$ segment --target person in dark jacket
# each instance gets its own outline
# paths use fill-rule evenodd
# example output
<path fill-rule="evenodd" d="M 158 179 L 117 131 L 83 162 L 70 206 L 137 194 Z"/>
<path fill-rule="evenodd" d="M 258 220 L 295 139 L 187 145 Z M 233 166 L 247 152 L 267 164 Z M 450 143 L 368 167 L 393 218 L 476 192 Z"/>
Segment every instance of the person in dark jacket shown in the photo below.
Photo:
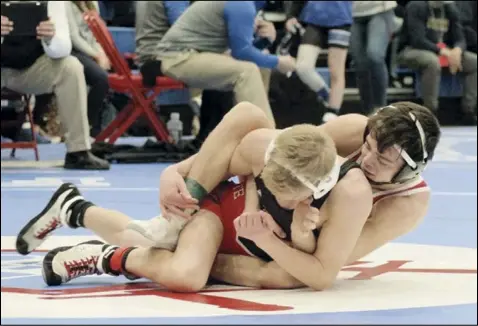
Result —
<path fill-rule="evenodd" d="M 461 107 L 467 119 L 476 123 L 476 114 L 474 110 L 476 106 L 477 89 L 477 55 L 466 50 L 466 43 L 456 4 L 451 1 L 411 1 L 406 7 L 404 22 L 400 36 L 399 55 L 399 63 L 419 71 L 421 75 L 421 84 L 423 101 L 425 106 L 434 111 L 438 110 L 438 102 L 441 71 L 442 67 L 447 66 L 452 74 L 462 73 L 464 80 L 464 86 Z"/>
<path fill-rule="evenodd" d="M 67 134 L 66 141 L 67 151 L 64 168 L 71 169 L 104 170 L 110 167 L 108 162 L 93 155 L 90 150 L 91 146 L 87 113 L 87 94 L 85 78 L 82 65 L 76 58 L 70 55 L 72 47 L 64 1 L 47 1 L 48 20 L 39 23 L 36 30 L 37 35 L 18 36 L 12 33 L 15 29 L 15 24 L 6 16 L 1 15 L 1 86 L 17 92 L 33 94 L 55 93 L 58 103 L 58 110 L 61 122 Z M 28 13 L 25 13 L 25 19 L 28 19 Z"/>

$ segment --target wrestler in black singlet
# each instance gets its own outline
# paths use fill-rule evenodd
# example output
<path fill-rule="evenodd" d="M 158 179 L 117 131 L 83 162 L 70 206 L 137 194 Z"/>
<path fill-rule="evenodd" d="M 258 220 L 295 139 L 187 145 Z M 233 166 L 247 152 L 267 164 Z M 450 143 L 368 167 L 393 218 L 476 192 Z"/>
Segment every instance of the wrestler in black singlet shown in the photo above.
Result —
<path fill-rule="evenodd" d="M 291 227 L 293 212 L 294 211 L 280 207 L 272 193 L 266 188 L 259 174 L 255 179 L 256 185 L 258 192 L 260 209 L 269 213 L 286 234 L 285 240 L 291 241 Z M 254 242 L 239 236 L 239 241 L 247 248 L 250 253 L 266 261 L 272 261 L 271 257 L 261 249 L 256 246 Z M 353 168 L 361 168 L 356 162 L 348 160 L 341 165 L 338 182 Z M 320 198 L 313 201 L 311 205 L 319 210 L 330 194 L 330 191 Z M 313 230 L 314 234 L 317 239 L 320 233 L 320 228 Z"/>

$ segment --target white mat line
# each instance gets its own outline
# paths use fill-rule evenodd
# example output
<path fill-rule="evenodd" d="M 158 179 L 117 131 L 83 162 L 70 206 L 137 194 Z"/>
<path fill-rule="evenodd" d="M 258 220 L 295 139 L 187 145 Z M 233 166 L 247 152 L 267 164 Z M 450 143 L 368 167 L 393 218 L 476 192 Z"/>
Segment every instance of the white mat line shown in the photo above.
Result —
<path fill-rule="evenodd" d="M 143 192 L 158 192 L 158 188 L 148 187 L 101 187 L 83 187 L 79 186 L 78 189 L 85 191 L 108 191 L 129 192 L 127 191 L 136 192 L 136 191 Z M 3 192 L 13 192 L 36 191 L 49 191 L 47 192 L 55 191 L 58 187 L 29 187 L 11 186 L 6 187 L 2 187 L 1 190 Z M 432 195 L 437 196 L 477 196 L 477 192 L 436 192 L 432 191 Z"/>

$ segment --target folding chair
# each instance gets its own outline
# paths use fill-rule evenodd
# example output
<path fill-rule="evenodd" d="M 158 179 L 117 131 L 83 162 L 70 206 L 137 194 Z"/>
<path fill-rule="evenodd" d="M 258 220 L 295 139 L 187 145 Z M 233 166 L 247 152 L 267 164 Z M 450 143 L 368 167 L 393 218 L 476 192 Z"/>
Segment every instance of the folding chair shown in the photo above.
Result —
<path fill-rule="evenodd" d="M 1 96 L 2 100 L 11 100 L 14 98 L 20 98 L 23 103 L 23 110 L 19 117 L 22 121 L 1 121 L 1 129 L 8 127 L 8 125 L 17 124 L 22 125 L 26 116 L 29 123 L 32 135 L 32 141 L 20 141 L 16 142 L 14 139 L 12 143 L 1 143 L 1 149 L 12 149 L 11 153 L 11 157 L 14 157 L 16 149 L 34 149 L 35 160 L 39 162 L 39 155 L 35 132 L 34 129 L 34 124 L 32 112 L 30 104 L 31 95 L 23 94 L 4 88 L 5 89 L 1 89 Z"/>
<path fill-rule="evenodd" d="M 121 54 L 115 44 L 110 32 L 101 18 L 96 11 L 90 11 L 84 14 L 84 18 L 98 42 L 103 48 L 111 63 L 114 72 L 108 75 L 109 84 L 112 89 L 120 93 L 130 94 L 131 99 L 124 109 L 118 114 L 114 121 L 98 134 L 95 141 L 103 141 L 107 139 L 111 145 L 142 115 L 146 116 L 147 120 L 151 126 L 155 136 L 160 141 L 173 142 L 163 122 L 159 120 L 155 113 L 154 102 L 161 91 L 184 88 L 184 84 L 167 77 L 157 77 L 155 86 L 151 88 L 143 86 L 142 74 L 134 74 L 129 67 L 126 60 Z"/>

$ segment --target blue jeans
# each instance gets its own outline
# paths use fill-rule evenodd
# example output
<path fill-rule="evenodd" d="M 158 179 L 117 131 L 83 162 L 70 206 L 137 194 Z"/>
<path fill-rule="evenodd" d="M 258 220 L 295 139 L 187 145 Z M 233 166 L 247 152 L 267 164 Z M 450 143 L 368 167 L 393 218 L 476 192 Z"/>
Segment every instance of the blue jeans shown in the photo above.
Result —
<path fill-rule="evenodd" d="M 372 110 L 386 105 L 386 95 L 389 79 L 387 66 L 385 61 L 386 53 L 390 39 L 394 29 L 394 13 L 392 9 L 375 15 L 355 18 L 351 30 L 351 34 L 350 52 L 355 63 L 357 83 L 364 112 L 368 113 Z"/>

